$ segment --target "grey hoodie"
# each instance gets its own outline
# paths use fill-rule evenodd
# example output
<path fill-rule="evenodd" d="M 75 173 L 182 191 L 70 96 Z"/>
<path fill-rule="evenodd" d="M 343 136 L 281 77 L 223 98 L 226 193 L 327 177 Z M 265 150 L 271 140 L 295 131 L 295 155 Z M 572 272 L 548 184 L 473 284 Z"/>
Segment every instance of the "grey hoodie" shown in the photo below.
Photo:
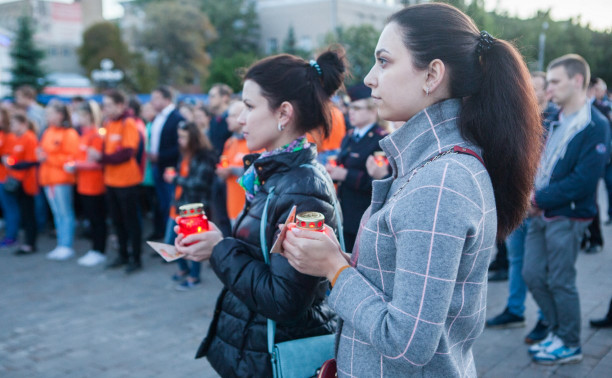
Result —
<path fill-rule="evenodd" d="M 343 270 L 336 282 L 328 302 L 342 320 L 337 354 L 338 376 L 370 377 L 381 376 L 473 377 L 477 375 L 471 347 L 475 339 L 481 334 L 485 319 L 487 287 L 487 270 L 496 235 L 497 223 L 494 194 L 488 173 L 480 161 L 472 156 L 454 153 L 445 155 L 423 167 L 405 184 L 415 168 L 428 159 L 455 146 L 467 147 L 481 155 L 480 149 L 466 141 L 460 134 L 457 123 L 461 104 L 460 100 L 447 100 L 424 109 L 399 129 L 379 142 L 390 160 L 393 171 L 392 178 L 374 182 L 371 206 L 363 216 L 359 234 L 353 254 L 353 268 Z"/>

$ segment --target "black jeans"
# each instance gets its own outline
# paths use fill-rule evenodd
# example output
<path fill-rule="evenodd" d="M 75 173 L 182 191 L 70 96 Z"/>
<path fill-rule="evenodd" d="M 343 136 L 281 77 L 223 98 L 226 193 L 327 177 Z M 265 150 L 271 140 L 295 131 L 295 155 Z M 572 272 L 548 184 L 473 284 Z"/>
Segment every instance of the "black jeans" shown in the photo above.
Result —
<path fill-rule="evenodd" d="M 107 196 L 111 215 L 119 243 L 119 256 L 125 261 L 140 264 L 141 262 L 142 222 L 140 218 L 140 211 L 138 191 L 138 186 L 122 187 L 123 188 L 106 186 Z M 130 253 L 128 253 L 128 238 L 131 243 L 131 248 Z"/>
<path fill-rule="evenodd" d="M 16 193 L 20 213 L 21 223 L 25 233 L 25 244 L 31 246 L 34 251 L 36 249 L 37 229 L 37 225 L 35 213 L 34 197 L 26 193 L 25 192 L 22 185 L 20 185 Z"/>
<path fill-rule="evenodd" d="M 89 220 L 91 227 L 92 249 L 101 253 L 105 253 L 107 235 L 106 212 L 105 194 L 100 195 L 80 195 L 82 207 L 85 217 Z"/>

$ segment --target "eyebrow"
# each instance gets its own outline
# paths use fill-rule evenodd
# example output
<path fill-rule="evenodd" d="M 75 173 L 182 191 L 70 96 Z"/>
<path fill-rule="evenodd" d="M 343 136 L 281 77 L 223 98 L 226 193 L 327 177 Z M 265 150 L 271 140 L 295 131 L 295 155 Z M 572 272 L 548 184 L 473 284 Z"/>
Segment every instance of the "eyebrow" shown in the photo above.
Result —
<path fill-rule="evenodd" d="M 375 55 L 377 57 L 379 57 L 381 54 L 386 52 L 386 53 L 390 54 L 391 53 L 387 50 L 383 48 L 382 48 L 378 50 L 376 50 Z"/>

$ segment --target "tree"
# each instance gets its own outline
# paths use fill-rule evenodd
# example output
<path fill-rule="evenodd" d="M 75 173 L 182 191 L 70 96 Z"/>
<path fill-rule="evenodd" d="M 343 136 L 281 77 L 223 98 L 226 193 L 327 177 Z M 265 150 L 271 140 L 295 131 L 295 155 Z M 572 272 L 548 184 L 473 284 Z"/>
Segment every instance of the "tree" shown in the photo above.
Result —
<path fill-rule="evenodd" d="M 353 85 L 362 82 L 374 63 L 374 53 L 380 32 L 370 24 L 365 24 L 357 26 L 352 26 L 345 29 L 342 27 L 338 28 L 336 34 L 328 34 L 325 39 L 326 44 L 339 43 L 345 48 L 350 66 L 351 76 L 345 81 L 347 85 Z"/>
<path fill-rule="evenodd" d="M 10 53 L 12 59 L 13 65 L 10 71 L 12 76 L 8 84 L 13 91 L 21 85 L 29 85 L 35 88 L 39 92 L 45 85 L 45 72 L 41 66 L 42 60 L 45 55 L 43 51 L 35 46 L 33 38 L 34 30 L 32 26 L 32 19 L 28 17 L 20 17 L 18 20 L 18 30 L 13 44 Z"/>
<path fill-rule="evenodd" d="M 127 46 L 123 41 L 121 37 L 121 33 L 118 26 L 111 22 L 105 21 L 91 25 L 83 34 L 83 44 L 76 50 L 79 57 L 79 62 L 89 75 L 93 69 L 100 69 L 100 63 L 102 59 L 108 59 L 112 60 L 116 68 L 125 71 L 130 67 L 131 57 Z"/>
<path fill-rule="evenodd" d="M 197 83 L 202 76 L 206 76 L 210 60 L 206 50 L 207 45 L 216 38 L 215 30 L 204 13 L 196 6 L 194 1 L 165 1 L 161 2 L 152 2 L 145 7 L 146 17 L 144 29 L 140 32 L 138 38 L 140 47 L 149 52 L 149 56 L 155 63 L 161 83 L 179 85 Z"/>
<path fill-rule="evenodd" d="M 242 91 L 242 76 L 240 71 L 248 67 L 258 59 L 257 55 L 250 53 L 239 52 L 230 57 L 217 57 L 213 59 L 210 68 L 210 75 L 207 80 L 208 87 L 215 83 L 224 83 L 230 86 L 236 92 Z"/>

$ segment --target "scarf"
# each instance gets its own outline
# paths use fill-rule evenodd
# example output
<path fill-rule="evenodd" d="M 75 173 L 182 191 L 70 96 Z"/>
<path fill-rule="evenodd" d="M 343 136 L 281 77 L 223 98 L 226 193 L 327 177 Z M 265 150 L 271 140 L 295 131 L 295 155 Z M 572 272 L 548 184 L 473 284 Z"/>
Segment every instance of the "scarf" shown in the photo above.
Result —
<path fill-rule="evenodd" d="M 244 189 L 247 201 L 252 201 L 254 197 L 261 189 L 261 182 L 258 174 L 255 168 L 255 161 L 236 182 Z M 302 136 L 285 145 L 271 151 L 264 152 L 258 157 L 256 161 L 260 160 L 260 159 L 285 153 L 297 152 L 310 147 L 310 145 L 305 136 Z"/>
<path fill-rule="evenodd" d="M 559 117 L 559 123 L 551 128 L 544 152 L 541 159 L 540 166 L 536 176 L 535 185 L 536 191 L 548 186 L 553 171 L 558 161 L 564 158 L 568 146 L 574 136 L 583 130 L 591 121 L 590 103 L 587 101 L 579 110 L 568 118 L 561 113 Z"/>

